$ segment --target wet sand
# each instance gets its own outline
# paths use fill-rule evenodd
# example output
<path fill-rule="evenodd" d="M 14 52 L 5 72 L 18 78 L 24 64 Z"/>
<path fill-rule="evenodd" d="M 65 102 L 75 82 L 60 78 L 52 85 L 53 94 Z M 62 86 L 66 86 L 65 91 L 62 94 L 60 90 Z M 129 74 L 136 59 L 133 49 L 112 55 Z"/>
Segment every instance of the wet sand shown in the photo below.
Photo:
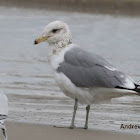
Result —
<path fill-rule="evenodd" d="M 51 126 L 40 125 L 34 124 L 20 123 L 10 122 L 6 122 L 7 131 L 9 139 L 10 140 L 48 140 L 86 140 L 102 140 L 100 139 L 109 140 L 111 139 L 116 140 L 120 139 L 123 140 L 133 140 L 131 139 L 139 140 L 139 135 L 132 135 L 125 133 L 126 134 L 120 133 L 110 132 L 102 131 L 90 130 L 76 129 L 60 128 L 55 128 Z"/>

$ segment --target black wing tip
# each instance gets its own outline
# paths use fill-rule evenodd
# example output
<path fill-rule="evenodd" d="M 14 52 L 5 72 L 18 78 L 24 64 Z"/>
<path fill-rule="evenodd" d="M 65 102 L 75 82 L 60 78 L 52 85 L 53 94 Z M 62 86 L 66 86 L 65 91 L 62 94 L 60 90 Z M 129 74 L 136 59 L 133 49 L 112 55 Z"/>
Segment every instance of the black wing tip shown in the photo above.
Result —
<path fill-rule="evenodd" d="M 134 91 L 138 92 L 140 95 L 140 85 L 135 84 L 135 88 Z"/>
<path fill-rule="evenodd" d="M 135 84 L 135 88 L 133 89 L 126 88 L 118 86 L 114 87 L 118 89 L 131 90 L 136 92 L 139 93 L 138 95 L 140 95 L 140 89 L 140 85 Z"/>
<path fill-rule="evenodd" d="M 128 90 L 132 90 L 134 89 L 130 89 L 123 87 L 117 86 L 114 88 L 121 89 Z"/>

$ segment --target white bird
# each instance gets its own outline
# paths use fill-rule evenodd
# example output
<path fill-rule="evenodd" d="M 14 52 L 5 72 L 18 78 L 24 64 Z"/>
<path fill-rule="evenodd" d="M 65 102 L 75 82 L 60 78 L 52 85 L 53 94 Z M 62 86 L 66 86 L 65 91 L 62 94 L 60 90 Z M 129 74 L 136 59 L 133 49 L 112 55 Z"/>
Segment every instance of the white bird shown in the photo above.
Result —
<path fill-rule="evenodd" d="M 7 118 L 8 114 L 8 100 L 5 94 L 1 92 L 0 93 L 0 127 L 3 133 L 5 140 L 7 140 L 7 136 L 6 129 L 4 124 L 4 120 Z"/>
<path fill-rule="evenodd" d="M 71 124 L 70 128 L 75 128 L 74 123 L 76 112 L 78 106 L 78 102 L 82 104 L 87 104 L 86 111 L 86 119 L 84 128 L 87 129 L 88 127 L 88 119 L 90 107 L 91 104 L 98 103 L 114 98 L 124 96 L 122 95 L 140 94 L 140 86 L 134 83 L 132 79 L 128 76 L 122 72 L 118 70 L 111 64 L 102 57 L 90 52 L 83 50 L 78 46 L 72 43 L 72 39 L 70 30 L 68 25 L 61 21 L 54 21 L 47 25 L 43 32 L 43 34 L 34 41 L 34 45 L 44 41 L 47 41 L 49 45 L 48 46 L 49 50 L 48 55 L 48 59 L 54 74 L 54 77 L 58 85 L 64 93 L 65 95 L 70 97 L 75 100 L 74 110 Z"/>

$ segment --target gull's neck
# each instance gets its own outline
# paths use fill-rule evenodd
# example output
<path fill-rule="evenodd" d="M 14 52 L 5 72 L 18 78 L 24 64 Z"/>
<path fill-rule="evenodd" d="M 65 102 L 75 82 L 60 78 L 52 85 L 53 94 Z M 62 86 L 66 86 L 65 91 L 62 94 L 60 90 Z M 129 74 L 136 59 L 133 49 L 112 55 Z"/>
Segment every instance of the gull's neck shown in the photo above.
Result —
<path fill-rule="evenodd" d="M 63 61 L 64 53 L 66 48 L 68 48 L 70 44 L 72 44 L 71 40 L 66 40 L 65 38 L 65 40 L 55 43 L 49 43 L 49 47 L 47 48 L 49 48 L 48 61 L 51 65 L 51 67 L 54 69 L 58 69 L 56 68 L 60 65 L 58 64 Z"/>
<path fill-rule="evenodd" d="M 69 44 L 73 44 L 72 43 L 71 37 L 70 39 L 67 38 L 63 40 L 55 43 L 49 43 L 50 55 L 57 55 L 65 48 L 69 46 Z"/>

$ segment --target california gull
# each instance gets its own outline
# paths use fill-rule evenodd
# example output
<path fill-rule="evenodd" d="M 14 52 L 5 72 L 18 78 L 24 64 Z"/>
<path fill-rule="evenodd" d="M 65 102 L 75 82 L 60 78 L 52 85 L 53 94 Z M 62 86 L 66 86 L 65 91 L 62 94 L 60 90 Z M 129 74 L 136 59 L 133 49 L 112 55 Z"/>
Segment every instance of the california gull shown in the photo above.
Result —
<path fill-rule="evenodd" d="M 128 76 L 122 72 L 117 69 L 111 64 L 106 60 L 100 56 L 82 49 L 78 46 L 72 43 L 72 39 L 70 30 L 68 25 L 61 21 L 54 21 L 47 25 L 44 30 L 42 35 L 36 39 L 35 38 L 34 45 L 47 40 L 49 50 L 48 55 L 48 59 L 51 67 L 53 71 L 56 82 L 65 95 L 70 97 L 75 100 L 74 110 L 71 124 L 69 128 L 74 128 L 74 123 L 76 112 L 78 106 L 78 102 L 81 104 L 87 104 L 86 111 L 86 119 L 84 128 L 87 129 L 88 127 L 88 119 L 90 107 L 91 104 L 98 103 L 109 100 L 113 98 L 120 97 L 124 95 L 130 95 L 134 94 L 139 95 L 140 93 L 140 86 L 134 83 L 132 79 Z"/>
<path fill-rule="evenodd" d="M 4 93 L 0 92 L 0 127 L 3 133 L 5 140 L 7 140 L 6 127 L 5 129 L 4 121 L 7 117 L 8 113 L 8 103 L 6 95 Z"/>

